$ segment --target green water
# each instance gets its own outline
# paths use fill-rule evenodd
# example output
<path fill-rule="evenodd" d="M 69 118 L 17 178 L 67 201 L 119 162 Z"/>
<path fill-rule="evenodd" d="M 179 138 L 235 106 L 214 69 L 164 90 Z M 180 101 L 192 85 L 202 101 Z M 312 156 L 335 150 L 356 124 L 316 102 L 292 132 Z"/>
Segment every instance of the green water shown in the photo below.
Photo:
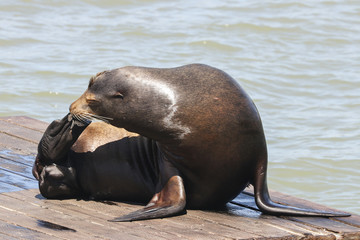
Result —
<path fill-rule="evenodd" d="M 272 189 L 359 214 L 360 210 L 360 12 L 360 1 L 297 1 L 285 0 L 261 1 L 209 0 L 191 1 L 129 0 L 125 1 L 107 0 L 103 1 L 87 0 L 64 1 L 26 0 L 1 0 L 0 5 L 0 116 L 25 115 L 49 122 L 66 114 L 69 104 L 85 90 L 90 76 L 100 71 L 128 65 L 138 65 L 154 67 L 172 67 L 195 62 L 205 63 L 224 70 L 237 79 L 253 98 L 261 114 L 268 142 L 269 154 L 269 184 Z"/>

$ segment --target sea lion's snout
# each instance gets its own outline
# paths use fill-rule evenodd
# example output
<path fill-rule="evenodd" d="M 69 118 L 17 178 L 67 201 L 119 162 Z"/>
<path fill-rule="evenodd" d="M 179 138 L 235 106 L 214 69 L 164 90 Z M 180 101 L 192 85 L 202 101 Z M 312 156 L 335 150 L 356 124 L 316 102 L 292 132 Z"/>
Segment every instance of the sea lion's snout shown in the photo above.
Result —
<path fill-rule="evenodd" d="M 113 120 L 113 118 L 102 115 L 102 110 L 101 106 L 102 102 L 94 96 L 96 95 L 92 93 L 87 90 L 82 96 L 70 105 L 69 110 L 73 117 L 81 122 L 89 124 L 88 123 L 95 120 L 99 120 L 104 122 L 108 122 L 112 120 Z"/>
<path fill-rule="evenodd" d="M 92 93 L 91 95 L 87 90 L 83 95 L 71 104 L 69 108 L 69 112 L 75 115 L 89 114 L 93 114 L 93 113 L 89 105 L 90 104 L 95 102 L 95 98 Z"/>

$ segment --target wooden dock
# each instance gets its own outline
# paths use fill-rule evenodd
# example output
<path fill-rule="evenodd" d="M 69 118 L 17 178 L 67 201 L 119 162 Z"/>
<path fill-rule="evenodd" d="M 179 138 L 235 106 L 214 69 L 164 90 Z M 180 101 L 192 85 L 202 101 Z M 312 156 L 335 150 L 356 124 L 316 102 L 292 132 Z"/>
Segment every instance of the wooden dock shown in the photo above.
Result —
<path fill-rule="evenodd" d="M 110 201 L 104 201 L 100 202 L 79 200 L 48 200 L 43 198 L 38 191 L 37 182 L 32 176 L 31 169 L 37 150 L 37 144 L 48 124 L 28 117 L 0 117 L 0 239 L 172 239 L 306 239 L 360 239 L 360 215 L 342 218 L 286 217 L 278 217 L 263 215 L 258 211 L 253 198 L 251 189 L 241 194 L 237 198 L 227 205 L 227 209 L 222 211 L 211 211 L 189 210 L 186 215 L 169 218 L 125 223 L 115 223 L 106 221 L 108 220 L 142 207 L 134 205 Z M 273 199 L 282 203 L 317 209 L 330 210 L 329 208 L 307 201 L 276 192 L 271 192 Z"/>

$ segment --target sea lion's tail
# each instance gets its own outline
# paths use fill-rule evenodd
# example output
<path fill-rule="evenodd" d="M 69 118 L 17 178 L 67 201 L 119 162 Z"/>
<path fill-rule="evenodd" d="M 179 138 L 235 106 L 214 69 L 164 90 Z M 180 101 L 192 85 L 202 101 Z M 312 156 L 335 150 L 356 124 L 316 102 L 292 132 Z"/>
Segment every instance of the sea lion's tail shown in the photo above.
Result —
<path fill-rule="evenodd" d="M 267 154 L 265 153 L 261 160 L 258 163 L 255 169 L 255 175 L 253 179 L 254 191 L 254 195 L 256 203 L 258 207 L 262 212 L 270 215 L 299 216 L 327 217 L 342 217 L 351 216 L 351 214 L 339 212 L 330 212 L 310 209 L 306 209 L 290 206 L 288 206 L 276 203 L 271 200 L 268 190 L 266 178 L 267 162 Z"/>

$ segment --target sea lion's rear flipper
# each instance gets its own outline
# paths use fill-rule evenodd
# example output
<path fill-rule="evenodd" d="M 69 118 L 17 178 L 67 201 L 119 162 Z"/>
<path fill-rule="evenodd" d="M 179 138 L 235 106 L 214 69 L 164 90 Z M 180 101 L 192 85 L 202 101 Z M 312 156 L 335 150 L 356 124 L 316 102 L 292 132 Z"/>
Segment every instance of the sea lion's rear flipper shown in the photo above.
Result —
<path fill-rule="evenodd" d="M 257 165 L 253 182 L 254 188 L 254 192 L 256 204 L 260 210 L 264 213 L 271 215 L 294 216 L 329 217 L 346 217 L 351 215 L 347 213 L 337 212 L 329 212 L 317 210 L 310 209 L 306 209 L 290 206 L 288 206 L 276 203 L 271 200 L 268 190 L 266 178 L 267 161 L 267 157 L 264 157 Z"/>
<path fill-rule="evenodd" d="M 171 177 L 159 193 L 156 193 L 148 204 L 144 208 L 123 216 L 108 221 L 115 222 L 124 222 L 140 220 L 168 217 L 182 214 L 186 212 L 185 208 L 186 202 L 186 197 L 183 182 L 181 177 L 176 175 Z"/>

